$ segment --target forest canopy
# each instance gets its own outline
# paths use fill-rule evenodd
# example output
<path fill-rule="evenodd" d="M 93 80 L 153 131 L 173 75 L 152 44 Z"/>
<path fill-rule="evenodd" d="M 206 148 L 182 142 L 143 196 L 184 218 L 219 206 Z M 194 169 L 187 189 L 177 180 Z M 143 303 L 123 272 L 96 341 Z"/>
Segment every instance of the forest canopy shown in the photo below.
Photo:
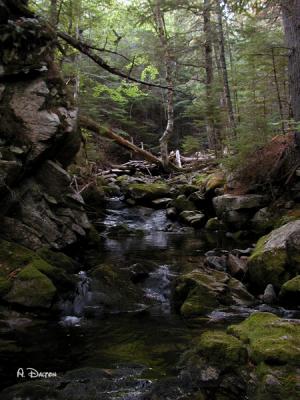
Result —
<path fill-rule="evenodd" d="M 290 98 L 288 68 L 289 50 L 285 41 L 281 15 L 282 5 L 277 1 L 167 0 L 148 1 L 126 0 L 31 0 L 31 7 L 41 18 L 45 18 L 60 32 L 84 44 L 84 53 L 73 47 L 71 42 L 59 34 L 55 56 L 63 71 L 65 80 L 80 108 L 81 112 L 101 123 L 113 127 L 117 133 L 156 154 L 161 154 L 166 162 L 168 151 L 178 149 L 188 154 L 209 149 L 221 158 L 227 153 L 226 161 L 229 167 L 236 167 L 252 152 L 274 136 L 287 133 L 298 127 L 293 121 L 293 112 Z M 100 65 L 93 57 L 101 60 Z M 167 147 L 163 148 L 164 140 Z"/>

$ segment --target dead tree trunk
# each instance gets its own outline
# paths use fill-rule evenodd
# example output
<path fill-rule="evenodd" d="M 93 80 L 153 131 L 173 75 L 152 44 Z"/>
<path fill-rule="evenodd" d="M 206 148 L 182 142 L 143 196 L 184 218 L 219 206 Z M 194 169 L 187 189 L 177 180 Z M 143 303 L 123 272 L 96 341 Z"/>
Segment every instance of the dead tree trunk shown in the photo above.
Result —
<path fill-rule="evenodd" d="M 154 163 L 163 168 L 162 160 L 151 153 L 135 145 L 114 132 L 112 128 L 103 126 L 99 124 L 90 118 L 85 116 L 80 116 L 79 123 L 81 127 L 93 132 L 104 136 L 114 141 L 121 146 L 134 153 L 138 154 L 146 160 L 150 162 Z M 168 168 L 174 170 L 178 169 L 174 164 L 170 163 L 169 164 Z"/>
<path fill-rule="evenodd" d="M 174 93 L 172 57 L 170 52 L 164 18 L 161 8 L 160 0 L 157 0 L 153 11 L 154 15 L 155 25 L 156 30 L 162 47 L 165 67 L 165 76 L 168 88 L 167 91 L 167 125 L 165 130 L 163 134 L 160 139 L 160 146 L 162 162 L 165 167 L 167 167 L 169 163 L 168 145 L 170 138 L 173 134 L 174 128 Z"/>

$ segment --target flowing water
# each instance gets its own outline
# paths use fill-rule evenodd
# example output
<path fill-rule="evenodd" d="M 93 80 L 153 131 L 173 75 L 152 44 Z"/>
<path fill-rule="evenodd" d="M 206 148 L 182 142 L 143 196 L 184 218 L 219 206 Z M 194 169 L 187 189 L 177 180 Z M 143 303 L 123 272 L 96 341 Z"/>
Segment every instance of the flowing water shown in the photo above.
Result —
<path fill-rule="evenodd" d="M 175 366 L 181 353 L 189 346 L 194 337 L 198 336 L 205 326 L 190 327 L 172 311 L 170 306 L 171 286 L 172 280 L 183 271 L 191 271 L 201 263 L 204 252 L 210 247 L 231 247 L 231 243 L 222 238 L 214 237 L 215 242 L 209 245 L 199 232 L 169 223 L 163 210 L 153 210 L 141 207 L 127 208 L 116 198 L 110 203 L 105 216 L 99 222 L 103 230 L 104 239 L 101 251 L 101 261 L 125 269 L 137 263 L 152 262 L 156 265 L 140 285 L 144 300 L 151 300 L 151 307 L 143 308 L 141 304 L 137 304 L 135 309 L 119 312 L 115 310 L 110 313 L 95 312 L 90 314 L 90 308 L 97 309 L 97 297 L 93 291 L 93 280 L 83 270 L 79 274 L 79 281 L 75 298 L 60 304 L 62 316 L 57 320 L 33 320 L 11 316 L 11 326 L 0 324 L 1 386 L 5 387 L 16 382 L 16 372 L 18 368 L 33 368 L 39 371 L 53 371 L 60 373 L 83 367 L 93 367 L 109 369 L 140 368 L 140 375 L 143 379 L 152 380 L 176 374 Z M 251 310 L 232 307 L 227 310 L 215 310 L 211 315 L 210 326 L 225 325 L 248 316 Z M 141 389 L 134 387 L 123 399 L 134 399 Z M 121 233 L 117 233 L 115 226 L 121 226 Z"/>

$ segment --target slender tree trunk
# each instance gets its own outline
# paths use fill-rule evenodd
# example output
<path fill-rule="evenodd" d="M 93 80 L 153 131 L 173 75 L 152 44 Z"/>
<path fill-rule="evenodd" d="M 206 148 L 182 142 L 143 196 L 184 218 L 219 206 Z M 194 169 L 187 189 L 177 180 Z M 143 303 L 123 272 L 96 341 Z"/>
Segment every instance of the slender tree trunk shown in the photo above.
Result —
<path fill-rule="evenodd" d="M 209 148 L 215 151 L 216 155 L 219 152 L 220 146 L 219 140 L 217 132 L 217 128 L 215 122 L 216 114 L 214 97 L 213 90 L 214 73 L 213 68 L 212 45 L 211 13 L 211 0 L 204 0 L 203 18 L 204 28 L 205 42 L 204 46 L 205 58 L 205 65 L 206 77 L 205 81 L 206 87 L 206 125 Z"/>
<path fill-rule="evenodd" d="M 300 0 L 281 0 L 281 4 L 283 21 L 286 43 L 289 50 L 288 72 L 289 74 L 289 85 L 293 117 L 296 122 L 300 122 Z M 300 132 L 295 132 L 295 140 L 298 147 L 300 147 Z"/>
<path fill-rule="evenodd" d="M 53 27 L 57 27 L 58 21 L 58 11 L 57 0 L 51 0 L 50 5 L 50 14 L 49 18 L 50 22 Z"/>
<path fill-rule="evenodd" d="M 171 136 L 173 135 L 174 127 L 174 94 L 173 90 L 174 86 L 173 81 L 173 73 L 172 58 L 169 46 L 163 13 L 162 13 L 160 0 L 157 0 L 154 9 L 154 14 L 155 24 L 156 28 L 163 51 L 164 60 L 165 68 L 165 76 L 168 89 L 167 90 L 167 125 L 165 130 L 163 134 L 160 139 L 160 147 L 163 166 L 167 168 L 169 161 L 168 144 Z"/>
<path fill-rule="evenodd" d="M 236 126 L 234 113 L 233 108 L 229 83 L 227 65 L 225 51 L 225 40 L 223 26 L 223 11 L 222 4 L 221 0 L 217 0 L 217 12 L 219 37 L 220 51 L 220 60 L 222 69 L 224 88 L 225 93 L 228 112 L 229 122 L 230 123 L 231 135 L 234 136 L 236 135 Z"/>
<path fill-rule="evenodd" d="M 274 48 L 272 48 L 272 62 L 274 79 L 276 90 L 277 95 L 278 105 L 281 121 L 282 133 L 285 134 L 284 117 L 282 102 L 281 97 L 279 84 L 277 71 L 276 67 L 276 63 L 275 56 Z"/>

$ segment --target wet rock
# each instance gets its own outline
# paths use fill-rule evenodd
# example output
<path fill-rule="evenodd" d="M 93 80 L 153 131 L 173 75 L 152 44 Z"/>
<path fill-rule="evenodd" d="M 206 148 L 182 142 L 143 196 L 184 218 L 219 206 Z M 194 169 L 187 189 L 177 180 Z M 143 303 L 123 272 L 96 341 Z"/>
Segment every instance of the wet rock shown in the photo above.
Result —
<path fill-rule="evenodd" d="M 175 207 L 169 207 L 168 209 L 167 207 L 166 213 L 167 217 L 172 220 L 175 220 L 177 217 L 177 212 Z"/>
<path fill-rule="evenodd" d="M 280 301 L 284 304 L 294 308 L 298 307 L 300 304 L 300 274 L 292 279 L 283 284 L 279 293 Z"/>
<path fill-rule="evenodd" d="M 247 272 L 247 263 L 243 260 L 237 257 L 232 254 L 229 254 L 227 260 L 227 264 L 229 272 L 232 276 L 238 278 L 236 279 L 240 279 L 244 278 Z"/>
<path fill-rule="evenodd" d="M 253 298 L 247 291 L 241 283 L 227 274 L 223 272 L 212 270 L 205 271 L 195 270 L 190 273 L 181 276 L 175 280 L 174 297 L 174 305 L 176 310 L 182 315 L 186 317 L 193 317 L 206 314 L 221 305 L 242 304 L 249 304 L 253 303 Z"/>
<path fill-rule="evenodd" d="M 261 238 L 258 242 L 254 251 L 248 260 L 249 276 L 251 283 L 260 290 L 262 291 L 267 284 L 271 283 L 276 289 L 280 289 L 281 285 L 283 284 L 295 275 L 300 266 L 299 262 L 300 246 L 298 246 L 298 242 L 300 235 L 300 220 L 291 222 L 273 231 L 268 235 Z"/>
<path fill-rule="evenodd" d="M 268 284 L 266 287 L 262 297 L 263 302 L 267 304 L 272 304 L 276 303 L 277 299 L 277 296 L 275 292 L 274 288 L 272 284 Z"/>
<path fill-rule="evenodd" d="M 205 261 L 208 266 L 214 269 L 221 271 L 225 271 L 226 269 L 226 257 L 224 256 L 210 256 L 206 257 Z"/>
<path fill-rule="evenodd" d="M 152 201 L 152 205 L 156 208 L 166 208 L 168 205 L 172 200 L 172 198 L 166 197 L 162 198 L 156 199 Z"/>
<path fill-rule="evenodd" d="M 182 211 L 179 216 L 185 223 L 194 227 L 200 227 L 204 225 L 206 218 L 204 214 L 200 212 L 194 211 L 190 211 L 184 210 L 186 211 Z"/>

